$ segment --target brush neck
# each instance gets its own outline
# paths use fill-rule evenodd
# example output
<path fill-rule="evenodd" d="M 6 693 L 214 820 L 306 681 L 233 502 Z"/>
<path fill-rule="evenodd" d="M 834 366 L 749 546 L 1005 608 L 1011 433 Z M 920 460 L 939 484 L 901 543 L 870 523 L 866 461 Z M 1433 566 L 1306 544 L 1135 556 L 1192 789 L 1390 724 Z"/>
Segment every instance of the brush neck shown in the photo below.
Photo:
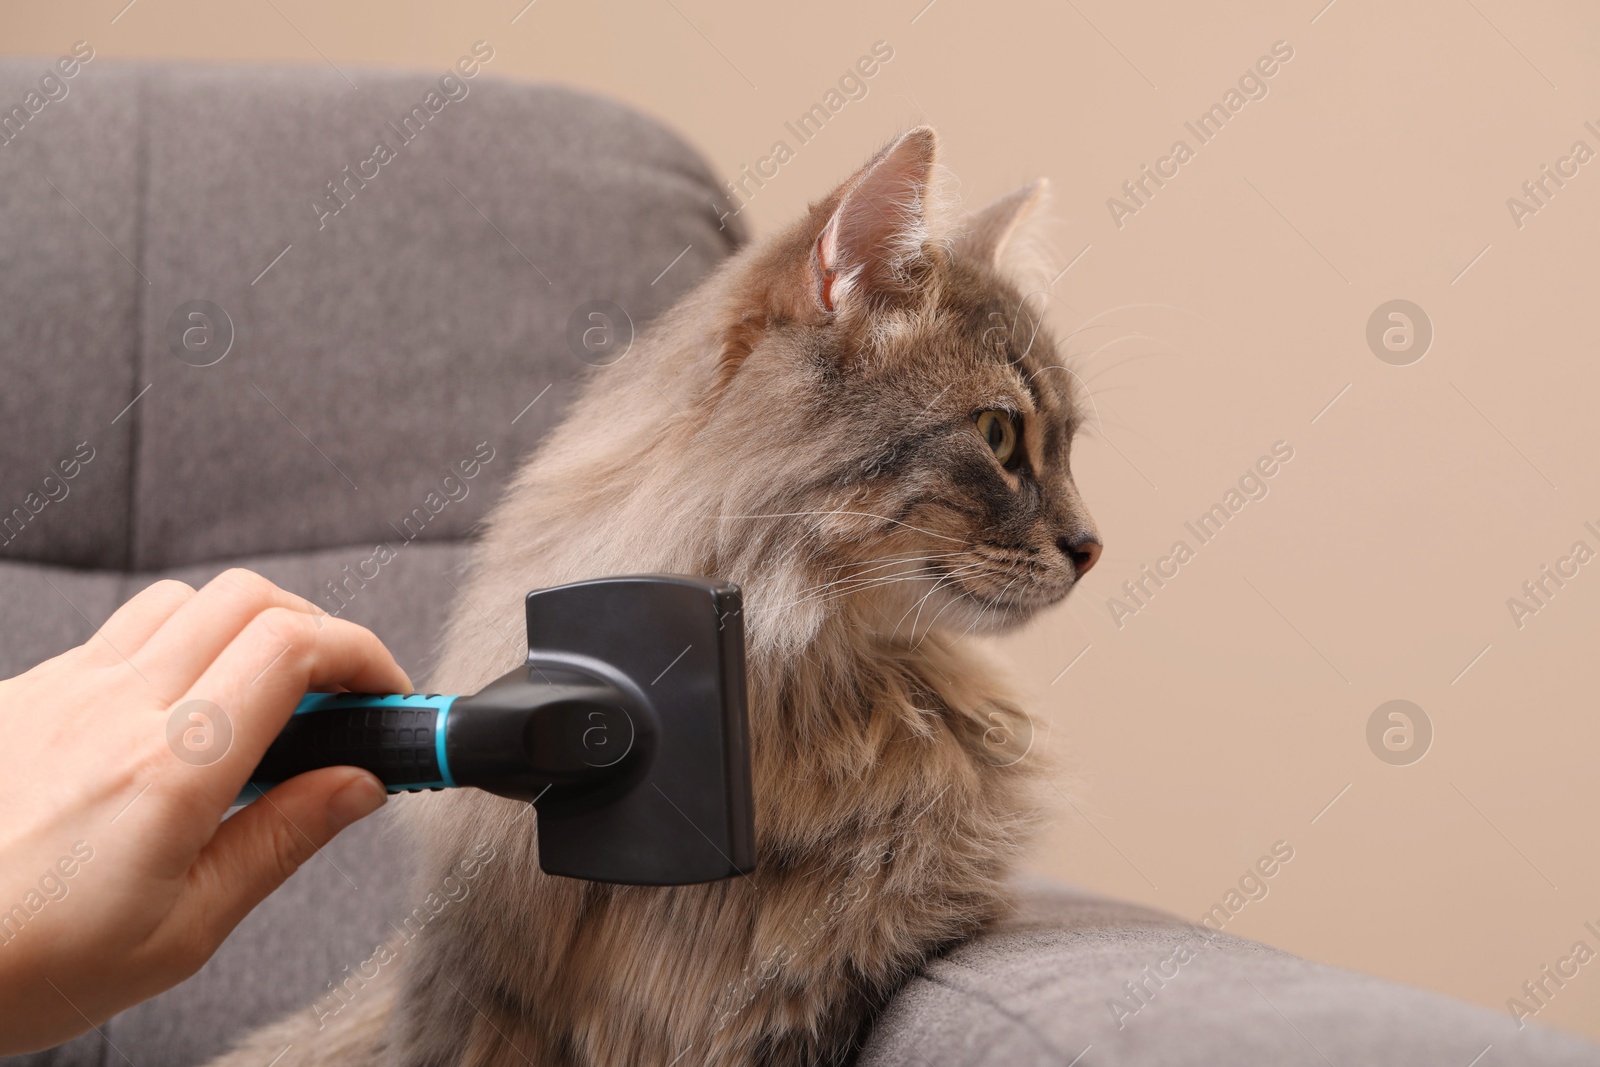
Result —
<path fill-rule="evenodd" d="M 455 784 L 475 787 L 516 800 L 554 802 L 579 789 L 591 791 L 608 779 L 624 777 L 647 763 L 654 746 L 656 730 L 653 716 L 632 695 L 605 679 L 574 668 L 522 664 L 473 696 L 458 698 L 445 725 L 444 748 Z"/>

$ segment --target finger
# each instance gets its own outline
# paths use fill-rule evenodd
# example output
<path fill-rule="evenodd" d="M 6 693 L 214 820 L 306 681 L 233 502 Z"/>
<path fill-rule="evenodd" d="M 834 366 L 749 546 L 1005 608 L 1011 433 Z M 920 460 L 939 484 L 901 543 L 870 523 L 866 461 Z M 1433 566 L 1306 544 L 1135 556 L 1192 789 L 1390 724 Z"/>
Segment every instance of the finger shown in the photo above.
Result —
<path fill-rule="evenodd" d="M 185 691 L 253 619 L 269 608 L 279 607 L 314 615 L 325 614 L 304 599 L 281 589 L 265 578 L 245 569 L 233 568 L 216 577 L 178 608 L 130 659 L 143 675 L 170 701 Z"/>
<path fill-rule="evenodd" d="M 202 733 L 202 745 L 221 745 L 220 750 L 197 751 L 191 762 L 206 773 L 191 779 L 221 811 L 230 803 L 306 692 L 341 686 L 356 691 L 411 693 L 411 683 L 386 647 L 367 628 L 337 618 L 317 619 L 283 607 L 272 607 L 253 619 L 173 706 L 173 715 L 192 715 L 197 706 L 203 718 L 215 718 L 210 735 Z"/>
<path fill-rule="evenodd" d="M 175 918 L 180 929 L 192 922 L 209 948 L 218 944 L 254 908 L 345 827 L 377 810 L 388 799 L 383 787 L 371 773 L 347 766 L 310 771 L 279 785 L 230 818 L 224 820 L 191 868 L 188 890 Z"/>
<path fill-rule="evenodd" d="M 182 581 L 167 579 L 155 583 L 142 590 L 116 610 L 95 635 L 100 639 L 85 643 L 99 661 L 117 662 L 136 653 L 160 627 L 166 623 L 197 591 Z"/>

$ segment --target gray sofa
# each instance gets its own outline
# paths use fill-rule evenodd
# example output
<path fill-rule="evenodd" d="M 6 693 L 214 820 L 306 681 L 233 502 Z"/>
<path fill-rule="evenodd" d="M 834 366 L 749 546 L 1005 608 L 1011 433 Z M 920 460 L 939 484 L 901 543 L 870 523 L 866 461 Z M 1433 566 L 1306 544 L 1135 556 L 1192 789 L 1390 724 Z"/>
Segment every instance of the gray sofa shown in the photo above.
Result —
<path fill-rule="evenodd" d="M 359 89 L 328 69 L 138 67 L 94 59 L 63 82 L 69 90 L 5 129 L 0 151 L 0 343 L 5 371 L 0 407 L 0 668 L 7 676 L 86 638 L 119 602 L 160 575 L 197 583 L 239 563 L 377 630 L 415 679 L 427 678 L 436 630 L 452 605 L 465 542 L 519 460 L 560 415 L 585 367 L 568 343 L 568 321 L 580 304 L 608 299 L 640 325 L 676 300 L 742 239 L 737 219 L 718 220 L 716 181 L 693 150 L 654 121 L 613 104 L 561 88 L 457 78 L 436 113 L 426 104 L 439 76 L 350 71 Z M 1600 1049 L 1499 1013 L 1312 963 L 1228 935 L 1206 942 L 1178 919 L 1046 883 L 1024 882 L 1018 911 L 998 929 L 929 963 L 886 1009 L 858 1058 L 860 1065 L 1033 1064 L 1596 1064 Z M 407 910 L 407 848 L 381 815 L 348 831 L 248 919 L 195 979 L 61 1048 L 6 1063 L 179 1065 L 201 1062 L 241 1031 L 308 1004 L 384 935 L 386 918 Z M 22 101 L 54 63 L 54 57 L 0 62 L 0 102 Z M 486 441 L 494 456 L 472 480 L 443 480 Z M 1196 957 L 1163 982 L 1148 973 L 1183 943 Z M 378 569 L 366 562 L 381 541 L 398 548 Z M 391 148 L 388 161 L 370 165 L 378 139 Z"/>

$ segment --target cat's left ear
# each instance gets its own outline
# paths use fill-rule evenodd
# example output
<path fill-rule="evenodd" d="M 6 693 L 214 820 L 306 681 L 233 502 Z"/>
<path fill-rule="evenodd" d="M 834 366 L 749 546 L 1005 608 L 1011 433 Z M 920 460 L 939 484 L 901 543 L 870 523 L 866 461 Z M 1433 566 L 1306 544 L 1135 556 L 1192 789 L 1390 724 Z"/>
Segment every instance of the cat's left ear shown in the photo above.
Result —
<path fill-rule="evenodd" d="M 954 242 L 957 253 L 992 266 L 1000 265 L 1007 247 L 1029 214 L 1042 203 L 1048 193 L 1048 181 L 1042 177 L 996 201 L 972 217 L 969 229 Z"/>
<path fill-rule="evenodd" d="M 930 187 L 933 180 L 937 142 L 933 129 L 923 126 L 903 134 L 847 181 L 831 198 L 836 206 L 814 243 L 811 258 L 813 295 L 823 311 L 834 311 L 872 292 L 890 291 L 904 285 L 907 265 L 919 255 L 929 234 L 928 213 Z"/>

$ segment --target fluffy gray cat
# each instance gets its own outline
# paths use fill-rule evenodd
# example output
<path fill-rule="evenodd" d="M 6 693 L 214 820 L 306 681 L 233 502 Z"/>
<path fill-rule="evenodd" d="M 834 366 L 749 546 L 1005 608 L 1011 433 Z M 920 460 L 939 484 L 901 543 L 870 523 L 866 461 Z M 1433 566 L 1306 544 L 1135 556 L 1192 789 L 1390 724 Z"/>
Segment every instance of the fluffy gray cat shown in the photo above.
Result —
<path fill-rule="evenodd" d="M 613 573 L 668 572 L 726 577 L 744 587 L 759 870 L 751 876 L 671 889 L 594 884 L 542 874 L 527 806 L 468 789 L 397 800 L 424 846 L 423 885 L 471 870 L 471 891 L 404 945 L 385 946 L 383 964 L 337 1013 L 302 1011 L 248 1038 L 219 1065 L 274 1067 L 369 1067 L 828 1064 L 847 1058 L 877 1009 L 933 951 L 975 932 L 1002 909 L 1003 879 L 1032 818 L 1036 755 L 1017 759 L 1027 722 L 995 670 L 961 636 L 1013 625 L 1063 598 L 1099 555 L 1099 542 L 1068 468 L 1080 407 L 1054 341 L 1004 264 L 1013 233 L 1043 192 L 1040 181 L 953 225 L 940 219 L 934 132 L 922 127 L 899 137 L 795 224 L 733 257 L 639 339 L 627 362 L 600 370 L 491 515 L 432 690 L 470 693 L 520 662 L 521 591 Z"/>

